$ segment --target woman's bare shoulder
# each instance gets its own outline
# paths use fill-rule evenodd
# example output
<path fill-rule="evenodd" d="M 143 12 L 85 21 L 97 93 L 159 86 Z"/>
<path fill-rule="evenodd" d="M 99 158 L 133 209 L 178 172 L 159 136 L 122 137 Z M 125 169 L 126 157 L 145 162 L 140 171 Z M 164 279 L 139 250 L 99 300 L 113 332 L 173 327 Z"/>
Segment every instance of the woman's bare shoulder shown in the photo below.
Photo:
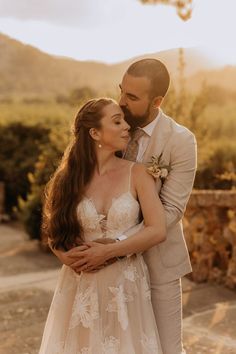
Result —
<path fill-rule="evenodd" d="M 133 178 L 136 183 L 148 182 L 146 181 L 151 180 L 154 178 L 147 172 L 147 168 L 145 164 L 141 163 L 135 163 L 133 166 Z"/>
<path fill-rule="evenodd" d="M 146 172 L 146 168 L 145 164 L 141 163 L 139 163 L 135 162 L 134 164 L 133 162 L 133 167 L 132 167 L 135 174 L 143 174 L 148 172 Z"/>

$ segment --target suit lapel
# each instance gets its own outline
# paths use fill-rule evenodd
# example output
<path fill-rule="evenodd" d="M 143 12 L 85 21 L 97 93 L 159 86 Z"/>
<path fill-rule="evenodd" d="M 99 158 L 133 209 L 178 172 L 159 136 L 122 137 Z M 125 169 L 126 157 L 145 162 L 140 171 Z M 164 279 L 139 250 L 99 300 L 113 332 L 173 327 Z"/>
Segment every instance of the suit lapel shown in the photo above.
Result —
<path fill-rule="evenodd" d="M 148 146 L 144 154 L 142 163 L 148 163 L 146 162 L 150 161 L 150 157 L 154 154 L 158 156 L 162 153 L 165 146 L 171 135 L 172 131 L 172 126 L 170 118 L 166 116 L 162 111 L 160 115 L 156 125 L 151 136 Z"/>

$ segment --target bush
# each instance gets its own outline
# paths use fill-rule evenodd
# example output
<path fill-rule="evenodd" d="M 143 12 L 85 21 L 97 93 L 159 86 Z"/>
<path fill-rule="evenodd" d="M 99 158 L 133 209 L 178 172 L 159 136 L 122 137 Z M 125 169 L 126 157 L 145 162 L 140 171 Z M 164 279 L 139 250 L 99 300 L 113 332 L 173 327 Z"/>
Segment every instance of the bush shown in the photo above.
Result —
<path fill-rule="evenodd" d="M 30 183 L 28 179 L 28 174 L 34 172 L 34 167 L 40 152 L 41 146 L 49 142 L 49 137 L 50 129 L 46 128 L 39 124 L 33 126 L 29 126 L 19 123 L 12 123 L 5 126 L 0 126 L 0 180 L 4 182 L 6 190 L 6 203 L 5 207 L 7 212 L 11 214 L 13 207 L 17 206 L 17 200 L 19 196 L 25 198 L 30 189 Z"/>
<path fill-rule="evenodd" d="M 40 240 L 41 236 L 42 211 L 41 192 L 39 189 L 37 194 L 36 191 L 28 196 L 26 201 L 25 201 L 21 198 L 19 198 L 19 209 L 18 216 L 20 221 L 22 222 L 27 233 L 30 237 L 32 239 L 36 239 Z"/>
<path fill-rule="evenodd" d="M 201 158 L 196 176 L 194 188 L 199 189 L 231 189 L 235 187 L 235 177 L 234 179 L 236 168 L 236 143 L 231 141 L 225 141 L 221 140 L 220 142 L 215 142 L 210 144 L 204 148 L 203 156 Z"/>
<path fill-rule="evenodd" d="M 43 201 L 45 185 L 49 180 L 56 168 L 62 155 L 60 148 L 51 142 L 44 146 L 42 151 L 38 158 L 38 161 L 36 162 L 34 172 L 29 174 L 28 177 L 30 184 L 30 190 L 25 201 L 23 198 L 19 198 L 19 202 L 18 215 L 19 219 L 23 222 L 25 229 L 29 235 L 31 239 L 41 239 L 42 210 Z"/>

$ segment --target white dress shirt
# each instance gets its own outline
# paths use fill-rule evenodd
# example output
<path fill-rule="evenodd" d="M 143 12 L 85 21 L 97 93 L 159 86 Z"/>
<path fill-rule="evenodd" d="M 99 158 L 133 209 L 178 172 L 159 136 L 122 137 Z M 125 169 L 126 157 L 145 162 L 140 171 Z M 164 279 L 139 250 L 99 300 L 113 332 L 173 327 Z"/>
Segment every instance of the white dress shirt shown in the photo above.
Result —
<path fill-rule="evenodd" d="M 154 120 L 144 127 L 138 129 L 142 129 L 146 134 L 139 138 L 141 139 L 138 140 L 139 150 L 138 148 L 138 153 L 136 161 L 138 162 L 142 162 L 143 156 L 147 148 L 152 134 L 156 124 L 161 114 L 161 110 L 160 108 L 157 116 Z"/>

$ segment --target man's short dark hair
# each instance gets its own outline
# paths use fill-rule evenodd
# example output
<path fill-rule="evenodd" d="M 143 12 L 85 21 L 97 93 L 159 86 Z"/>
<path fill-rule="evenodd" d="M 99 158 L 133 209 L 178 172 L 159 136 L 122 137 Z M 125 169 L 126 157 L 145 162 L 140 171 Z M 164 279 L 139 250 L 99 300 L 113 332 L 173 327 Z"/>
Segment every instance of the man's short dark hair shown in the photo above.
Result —
<path fill-rule="evenodd" d="M 133 76 L 138 77 L 146 77 L 151 80 L 151 85 L 150 96 L 152 97 L 165 96 L 168 90 L 170 82 L 170 78 L 169 73 L 165 65 L 160 61 L 156 59 L 142 59 L 131 64 L 127 71 L 127 73 Z"/>

